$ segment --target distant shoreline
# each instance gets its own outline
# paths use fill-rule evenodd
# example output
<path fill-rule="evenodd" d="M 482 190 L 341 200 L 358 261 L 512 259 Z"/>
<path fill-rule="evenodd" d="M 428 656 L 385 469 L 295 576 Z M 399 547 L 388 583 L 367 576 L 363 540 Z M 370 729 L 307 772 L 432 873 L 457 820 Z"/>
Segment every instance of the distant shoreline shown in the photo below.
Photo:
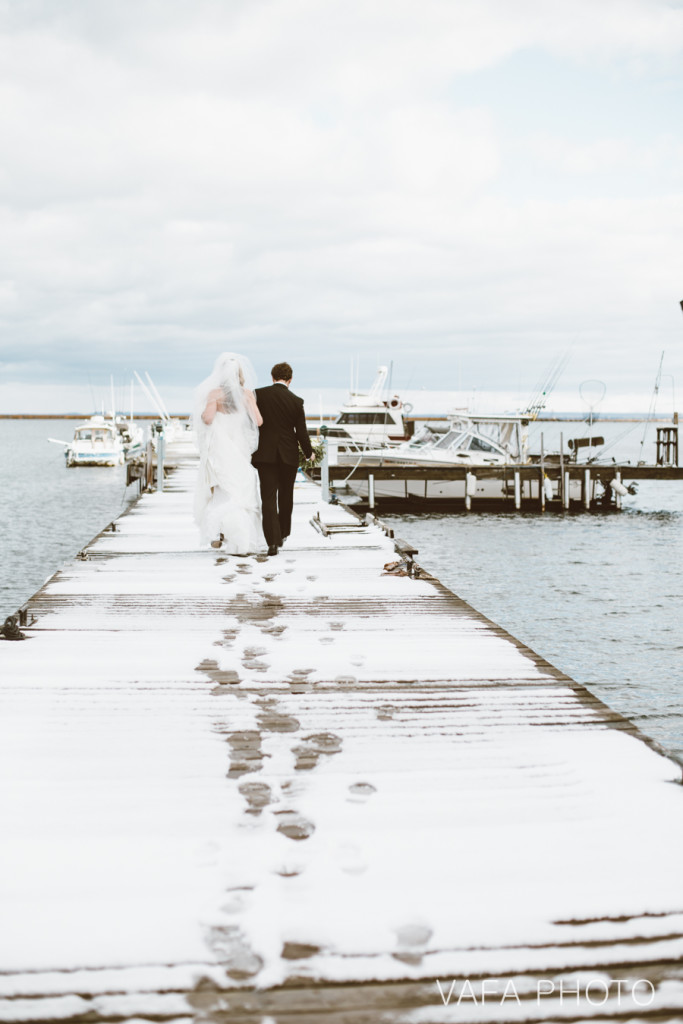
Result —
<path fill-rule="evenodd" d="M 592 422 L 637 422 L 672 423 L 671 416 L 656 415 L 650 418 L 647 413 L 608 413 L 593 415 Z M 37 414 L 6 414 L 0 413 L 0 420 L 76 420 L 81 421 L 89 419 L 92 413 Z M 585 413 L 558 413 L 537 416 L 532 422 L 587 422 L 590 416 Z M 445 414 L 435 414 L 431 415 L 406 415 L 405 420 L 424 421 L 448 420 L 449 416 Z M 157 421 L 161 418 L 154 414 L 135 415 L 134 420 Z M 306 419 L 311 423 L 321 422 L 320 414 L 309 414 Z M 189 419 L 189 413 L 172 413 L 172 418 Z M 322 416 L 323 421 L 331 422 L 336 418 L 336 414 Z"/>
<path fill-rule="evenodd" d="M 93 415 L 98 415 L 91 413 L 39 414 L 4 414 L 0 413 L 0 420 L 87 420 Z M 156 421 L 160 419 L 159 415 L 153 414 L 135 414 L 134 420 L 143 420 Z M 181 414 L 172 413 L 172 418 L 189 419 L 189 414 L 185 413 Z M 127 418 L 122 412 L 117 415 Z"/>

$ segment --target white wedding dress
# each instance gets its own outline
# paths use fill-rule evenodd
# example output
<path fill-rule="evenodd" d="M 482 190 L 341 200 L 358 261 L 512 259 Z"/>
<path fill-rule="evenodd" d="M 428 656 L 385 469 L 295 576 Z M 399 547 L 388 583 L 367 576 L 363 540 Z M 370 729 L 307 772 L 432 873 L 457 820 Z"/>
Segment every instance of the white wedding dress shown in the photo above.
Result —
<path fill-rule="evenodd" d="M 258 474 L 251 462 L 251 455 L 258 445 L 258 428 L 251 413 L 246 385 L 251 369 L 246 358 L 227 353 L 219 358 L 212 374 L 196 391 L 194 426 L 200 457 L 200 463 L 195 494 L 194 512 L 200 529 L 201 543 L 206 546 L 223 535 L 222 550 L 228 553 L 242 555 L 266 552 L 267 548 L 262 527 L 260 490 Z M 220 395 L 217 411 L 208 425 L 203 418 L 209 401 L 216 393 Z"/>

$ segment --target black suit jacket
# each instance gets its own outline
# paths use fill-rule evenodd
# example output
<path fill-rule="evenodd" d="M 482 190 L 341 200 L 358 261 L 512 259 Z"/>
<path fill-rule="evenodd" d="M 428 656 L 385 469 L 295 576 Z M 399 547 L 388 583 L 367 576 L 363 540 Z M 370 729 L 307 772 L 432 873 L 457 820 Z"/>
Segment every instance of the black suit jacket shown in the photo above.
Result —
<path fill-rule="evenodd" d="M 270 386 L 256 389 L 256 400 L 264 422 L 259 429 L 259 445 L 252 457 L 253 463 L 275 463 L 279 455 L 283 462 L 290 465 L 298 465 L 298 446 L 300 445 L 305 457 L 311 457 L 312 448 L 306 425 L 303 399 L 295 395 L 284 384 L 276 383 Z"/>

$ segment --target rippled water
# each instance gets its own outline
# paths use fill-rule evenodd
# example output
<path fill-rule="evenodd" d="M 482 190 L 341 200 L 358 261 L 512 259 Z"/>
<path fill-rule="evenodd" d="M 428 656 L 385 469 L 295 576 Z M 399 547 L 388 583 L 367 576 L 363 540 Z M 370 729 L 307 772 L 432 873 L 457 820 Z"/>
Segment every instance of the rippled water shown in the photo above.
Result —
<path fill-rule="evenodd" d="M 13 612 L 45 582 L 62 563 L 73 558 L 84 545 L 116 516 L 137 493 L 135 485 L 127 490 L 125 484 L 125 467 L 82 467 L 66 470 L 62 448 L 47 442 L 48 437 L 66 440 L 72 439 L 75 420 L 0 420 L 0 550 L 2 557 L 0 568 L 0 621 Z"/>
<path fill-rule="evenodd" d="M 622 512 L 609 514 L 458 514 L 385 517 L 420 550 L 416 559 L 461 597 L 638 724 L 647 733 L 682 758 L 683 754 L 683 484 L 658 481 L 640 484 L 639 493 Z"/>
<path fill-rule="evenodd" d="M 420 548 L 419 561 L 462 597 L 630 718 L 679 756 L 683 756 L 683 642 L 681 629 L 683 602 L 683 483 L 645 482 L 621 513 L 570 514 L 461 513 L 397 517 L 397 531 Z M 22 605 L 63 562 L 70 559 L 135 497 L 136 487 L 125 489 L 125 467 L 66 470 L 61 448 L 47 443 L 47 436 L 70 439 L 73 421 L 0 421 L 0 615 L 2 619 Z"/>

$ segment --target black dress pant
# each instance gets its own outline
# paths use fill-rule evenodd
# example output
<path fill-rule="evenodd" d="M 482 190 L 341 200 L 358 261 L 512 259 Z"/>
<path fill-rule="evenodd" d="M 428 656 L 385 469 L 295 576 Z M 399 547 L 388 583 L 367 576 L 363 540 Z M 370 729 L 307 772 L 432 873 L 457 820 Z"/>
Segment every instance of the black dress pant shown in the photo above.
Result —
<path fill-rule="evenodd" d="M 257 463 L 256 468 L 259 473 L 262 505 L 262 517 L 264 534 L 268 546 L 280 546 L 291 530 L 291 520 L 293 504 L 293 492 L 298 466 L 283 462 L 278 455 L 277 461 L 273 463 Z"/>

